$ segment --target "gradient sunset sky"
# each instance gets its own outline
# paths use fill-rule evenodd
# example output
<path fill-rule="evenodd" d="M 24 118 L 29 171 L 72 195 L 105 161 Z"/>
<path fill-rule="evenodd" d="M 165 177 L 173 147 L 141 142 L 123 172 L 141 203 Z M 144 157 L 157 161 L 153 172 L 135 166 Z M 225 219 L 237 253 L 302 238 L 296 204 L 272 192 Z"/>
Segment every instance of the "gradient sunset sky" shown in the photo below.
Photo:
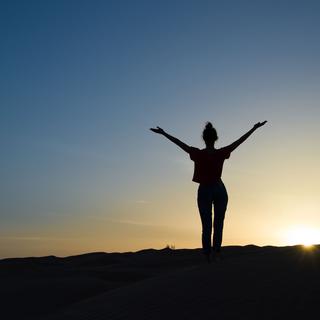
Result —
<path fill-rule="evenodd" d="M 68 255 L 94 251 L 133 251 L 146 248 L 162 248 L 169 244 L 181 248 L 201 247 L 201 226 L 196 201 L 197 184 L 192 182 L 193 164 L 186 153 L 164 138 L 151 132 L 150 127 L 159 126 L 191 146 L 202 147 L 201 133 L 206 121 L 211 121 L 218 131 L 217 148 L 233 142 L 259 121 L 268 120 L 268 124 L 257 131 L 231 155 L 224 165 L 223 179 L 229 194 L 229 204 L 225 222 L 224 244 L 288 245 L 300 242 L 293 234 L 313 234 L 315 241 L 320 242 L 320 153 L 319 149 L 320 91 L 320 1 L 256 1 L 155 0 L 143 1 L 82 1 L 78 0 L 32 1 L 2 0 L 0 4 L 0 108 L 1 153 L 0 162 L 0 258 L 18 256 L 43 255 Z"/>

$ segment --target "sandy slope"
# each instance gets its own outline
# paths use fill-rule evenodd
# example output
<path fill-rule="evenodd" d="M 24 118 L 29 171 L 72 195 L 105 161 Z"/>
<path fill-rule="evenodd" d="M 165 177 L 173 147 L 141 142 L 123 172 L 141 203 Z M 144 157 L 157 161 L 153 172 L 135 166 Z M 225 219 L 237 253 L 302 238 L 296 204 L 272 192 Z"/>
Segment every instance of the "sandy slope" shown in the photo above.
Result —
<path fill-rule="evenodd" d="M 198 250 L 155 251 L 151 250 L 130 254 L 119 254 L 110 264 L 111 256 L 100 254 L 91 256 L 91 260 L 86 256 L 77 257 L 78 268 L 75 261 L 70 262 L 75 270 L 82 269 L 86 270 L 100 268 L 103 272 L 95 278 L 98 290 L 92 290 L 92 283 L 81 286 L 81 282 L 86 277 L 78 277 L 77 288 L 82 288 L 85 294 L 72 301 L 65 298 L 65 303 L 51 306 L 42 312 L 38 318 L 51 320 L 74 319 L 194 319 L 202 318 L 217 319 L 313 319 L 318 313 L 320 302 L 320 247 L 310 252 L 298 247 L 262 247 L 246 246 L 248 247 L 225 247 L 225 260 L 209 265 L 204 263 Z M 62 292 L 57 291 L 49 298 L 55 300 L 63 291 L 62 287 Z M 106 277 L 103 281 L 101 277 L 103 273 Z"/>

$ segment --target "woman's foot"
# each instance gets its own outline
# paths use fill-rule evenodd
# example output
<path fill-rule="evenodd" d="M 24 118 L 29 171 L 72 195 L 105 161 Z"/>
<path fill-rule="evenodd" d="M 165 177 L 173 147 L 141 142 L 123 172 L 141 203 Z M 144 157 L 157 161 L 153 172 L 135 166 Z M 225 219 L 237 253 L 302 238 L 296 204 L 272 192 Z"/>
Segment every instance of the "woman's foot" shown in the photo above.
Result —
<path fill-rule="evenodd" d="M 206 260 L 209 264 L 210 263 L 212 262 L 212 258 L 210 253 L 206 253 L 204 254 L 206 258 Z"/>

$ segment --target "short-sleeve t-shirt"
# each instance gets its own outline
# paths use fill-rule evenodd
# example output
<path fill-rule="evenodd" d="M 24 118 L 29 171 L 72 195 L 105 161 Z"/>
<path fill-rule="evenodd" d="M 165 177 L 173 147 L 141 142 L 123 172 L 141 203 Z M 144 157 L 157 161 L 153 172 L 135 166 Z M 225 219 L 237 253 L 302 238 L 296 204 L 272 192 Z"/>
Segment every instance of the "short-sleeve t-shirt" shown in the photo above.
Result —
<path fill-rule="evenodd" d="M 194 172 L 192 181 L 202 184 L 208 184 L 213 183 L 217 181 L 221 178 L 224 161 L 230 157 L 230 151 L 227 147 L 219 149 L 209 150 L 203 149 L 201 150 L 197 148 L 190 147 L 189 156 L 190 154 L 190 159 L 194 161 Z"/>

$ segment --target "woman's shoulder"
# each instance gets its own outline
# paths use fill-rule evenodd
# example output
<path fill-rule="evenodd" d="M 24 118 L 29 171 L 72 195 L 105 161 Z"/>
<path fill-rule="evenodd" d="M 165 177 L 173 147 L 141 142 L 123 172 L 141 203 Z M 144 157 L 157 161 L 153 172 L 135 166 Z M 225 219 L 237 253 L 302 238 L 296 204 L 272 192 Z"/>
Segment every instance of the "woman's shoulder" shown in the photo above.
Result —
<path fill-rule="evenodd" d="M 190 156 L 191 161 L 192 160 L 195 160 L 199 158 L 201 154 L 201 150 L 198 148 L 190 146 L 189 148 L 189 152 L 188 152 Z"/>
<path fill-rule="evenodd" d="M 223 147 L 218 149 L 219 154 L 223 156 L 226 160 L 227 159 L 231 156 L 230 155 L 231 152 L 229 147 Z"/>

